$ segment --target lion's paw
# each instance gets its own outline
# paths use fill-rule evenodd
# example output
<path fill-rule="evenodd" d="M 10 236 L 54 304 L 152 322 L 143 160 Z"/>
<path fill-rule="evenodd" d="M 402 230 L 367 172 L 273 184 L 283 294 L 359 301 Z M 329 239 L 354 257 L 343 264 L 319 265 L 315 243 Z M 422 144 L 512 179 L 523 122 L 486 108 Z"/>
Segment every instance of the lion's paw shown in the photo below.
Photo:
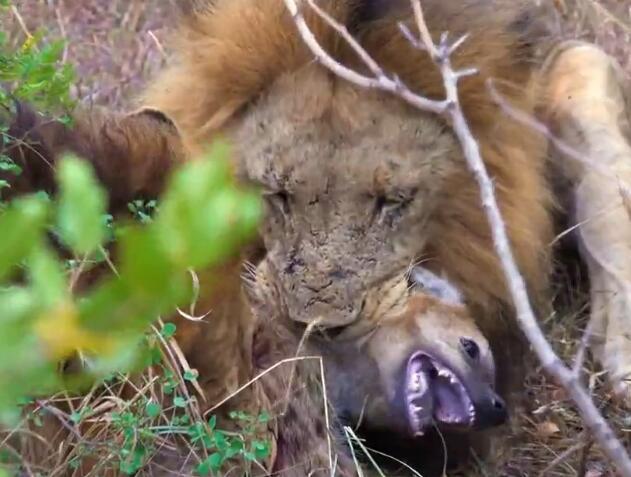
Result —
<path fill-rule="evenodd" d="M 627 284 L 622 283 L 602 269 L 595 273 L 592 266 L 591 280 L 592 296 L 591 305 L 592 351 L 606 373 L 615 395 L 627 404 L 631 406 L 631 287 Z"/>

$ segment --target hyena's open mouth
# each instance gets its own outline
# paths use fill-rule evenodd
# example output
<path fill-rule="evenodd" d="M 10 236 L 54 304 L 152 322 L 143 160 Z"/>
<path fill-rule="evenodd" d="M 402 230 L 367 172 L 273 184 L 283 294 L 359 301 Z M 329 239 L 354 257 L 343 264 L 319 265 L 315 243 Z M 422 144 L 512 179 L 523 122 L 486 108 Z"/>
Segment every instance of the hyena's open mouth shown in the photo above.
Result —
<path fill-rule="evenodd" d="M 418 351 L 411 355 L 408 361 L 405 377 L 405 390 L 404 395 L 408 421 L 412 434 L 420 437 L 433 422 L 446 426 L 467 429 L 474 428 L 476 424 L 476 409 L 472 399 L 463 382 L 455 372 L 439 360 L 422 351 Z"/>

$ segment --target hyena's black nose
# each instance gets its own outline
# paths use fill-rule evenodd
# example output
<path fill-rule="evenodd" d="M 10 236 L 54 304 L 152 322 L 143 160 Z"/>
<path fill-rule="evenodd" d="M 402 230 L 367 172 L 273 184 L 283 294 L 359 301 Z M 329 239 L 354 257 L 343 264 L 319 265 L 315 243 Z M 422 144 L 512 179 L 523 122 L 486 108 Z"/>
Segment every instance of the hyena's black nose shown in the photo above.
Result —
<path fill-rule="evenodd" d="M 475 403 L 477 420 L 477 427 L 482 429 L 497 426 L 505 423 L 508 418 L 508 413 L 506 403 L 495 391 L 488 389 L 484 396 Z"/>

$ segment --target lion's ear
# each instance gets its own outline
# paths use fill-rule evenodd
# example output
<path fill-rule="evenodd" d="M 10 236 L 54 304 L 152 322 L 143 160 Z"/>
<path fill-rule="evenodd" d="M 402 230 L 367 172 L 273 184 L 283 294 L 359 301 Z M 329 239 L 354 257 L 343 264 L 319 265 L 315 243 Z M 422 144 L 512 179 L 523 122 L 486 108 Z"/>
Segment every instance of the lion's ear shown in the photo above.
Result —
<path fill-rule="evenodd" d="M 147 106 L 142 106 L 142 107 L 128 113 L 127 117 L 141 116 L 145 116 L 150 117 L 156 120 L 165 124 L 173 127 L 176 129 L 175 121 L 170 117 L 163 111 L 153 107 Z"/>

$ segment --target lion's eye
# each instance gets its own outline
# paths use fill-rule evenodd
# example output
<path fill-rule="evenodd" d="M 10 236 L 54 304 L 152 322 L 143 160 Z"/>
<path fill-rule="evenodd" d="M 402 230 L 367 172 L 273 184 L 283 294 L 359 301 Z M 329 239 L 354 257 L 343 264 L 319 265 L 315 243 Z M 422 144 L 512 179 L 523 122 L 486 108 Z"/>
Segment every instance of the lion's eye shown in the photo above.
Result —
<path fill-rule="evenodd" d="M 398 217 L 403 209 L 409 201 L 402 198 L 390 198 L 383 195 L 378 195 L 375 200 L 375 216 L 382 220 L 387 218 L 392 219 Z"/>
<path fill-rule="evenodd" d="M 460 338 L 460 342 L 462 347 L 465 352 L 471 359 L 476 360 L 480 357 L 480 351 L 479 347 L 476 342 L 468 338 Z"/>
<path fill-rule="evenodd" d="M 280 212 L 284 215 L 290 215 L 290 199 L 289 194 L 285 191 L 275 191 L 277 192 L 267 193 L 264 196 L 268 203 L 275 209 Z"/>
<path fill-rule="evenodd" d="M 348 327 L 347 325 L 343 325 L 345 326 L 331 327 L 321 331 L 326 337 L 330 339 L 334 339 L 340 336 L 342 332 L 349 328 Z"/>

